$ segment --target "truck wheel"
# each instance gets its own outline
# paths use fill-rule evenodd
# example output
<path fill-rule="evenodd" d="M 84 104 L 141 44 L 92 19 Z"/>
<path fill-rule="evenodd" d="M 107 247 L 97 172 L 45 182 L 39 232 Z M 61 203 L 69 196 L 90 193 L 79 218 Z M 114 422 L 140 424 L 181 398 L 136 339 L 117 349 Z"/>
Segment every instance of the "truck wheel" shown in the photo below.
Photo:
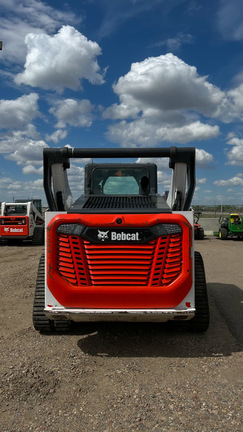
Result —
<path fill-rule="evenodd" d="M 203 332 L 207 330 L 210 322 L 210 316 L 208 298 L 206 281 L 203 260 L 201 255 L 199 252 L 195 252 L 195 304 L 196 312 L 194 317 L 189 323 L 189 327 L 191 331 L 196 332 Z"/>
<path fill-rule="evenodd" d="M 44 243 L 44 227 L 36 227 L 34 230 L 32 241 L 32 245 L 36 245 L 35 246 L 39 245 L 43 245 Z"/>
<path fill-rule="evenodd" d="M 228 233 L 226 228 L 220 228 L 219 233 L 219 238 L 222 240 L 228 239 L 227 238 Z"/>
<path fill-rule="evenodd" d="M 62 332 L 66 332 L 70 330 L 71 326 L 70 321 L 57 321 L 49 320 L 46 316 L 44 312 L 45 302 L 45 255 L 43 254 L 40 259 L 38 271 L 37 276 L 35 293 L 34 297 L 33 312 L 33 323 L 35 330 L 42 332 L 40 333 Z"/>

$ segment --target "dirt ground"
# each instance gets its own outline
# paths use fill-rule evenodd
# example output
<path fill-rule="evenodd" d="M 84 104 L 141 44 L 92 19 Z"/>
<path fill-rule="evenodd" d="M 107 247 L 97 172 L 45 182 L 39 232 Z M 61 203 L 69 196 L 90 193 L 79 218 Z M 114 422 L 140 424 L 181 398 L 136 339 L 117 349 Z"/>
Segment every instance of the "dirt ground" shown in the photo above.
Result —
<path fill-rule="evenodd" d="M 115 431 L 198 432 L 243 431 L 242 388 L 243 381 L 242 328 L 243 282 L 243 241 L 221 241 L 213 237 L 196 242 L 195 249 L 203 254 L 209 291 L 211 314 L 211 324 L 207 333 L 201 335 L 173 329 L 165 324 L 86 323 L 76 326 L 72 334 L 60 335 L 41 335 L 32 328 L 32 307 L 38 262 L 44 247 L 22 246 L 0 246 L 1 294 L 0 313 L 0 432 L 80 432 L 87 431 L 106 432 Z"/>

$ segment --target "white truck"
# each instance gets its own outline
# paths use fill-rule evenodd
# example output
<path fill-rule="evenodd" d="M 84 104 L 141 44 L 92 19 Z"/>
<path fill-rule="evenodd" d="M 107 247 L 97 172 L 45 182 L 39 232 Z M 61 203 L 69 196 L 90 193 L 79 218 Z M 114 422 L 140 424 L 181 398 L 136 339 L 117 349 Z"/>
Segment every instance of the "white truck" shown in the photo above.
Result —
<path fill-rule="evenodd" d="M 44 241 L 44 218 L 40 212 L 34 205 L 33 201 L 26 202 L 2 202 L 1 206 L 0 227 L 0 240 L 7 242 L 13 242 L 27 240 L 31 240 L 33 245 L 42 245 Z"/>

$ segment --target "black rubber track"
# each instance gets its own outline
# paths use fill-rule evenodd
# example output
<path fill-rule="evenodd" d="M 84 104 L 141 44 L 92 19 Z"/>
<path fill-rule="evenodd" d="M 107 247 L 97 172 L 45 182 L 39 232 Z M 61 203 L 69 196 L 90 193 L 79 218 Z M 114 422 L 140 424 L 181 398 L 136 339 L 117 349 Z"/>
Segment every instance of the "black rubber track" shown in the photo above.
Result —
<path fill-rule="evenodd" d="M 39 245 L 43 245 L 44 243 L 44 227 L 36 227 L 34 230 L 32 241 L 32 244 L 36 246 Z"/>
<path fill-rule="evenodd" d="M 199 252 L 195 252 L 195 259 L 194 263 L 195 267 L 195 302 L 196 312 L 195 316 L 189 323 L 190 330 L 194 332 L 203 332 L 207 330 L 209 326 L 210 320 L 210 315 L 208 298 L 206 281 L 203 260 L 201 255 Z"/>
<path fill-rule="evenodd" d="M 46 317 L 44 312 L 45 302 L 45 255 L 43 254 L 40 259 L 39 264 L 37 276 L 35 294 L 34 298 L 33 311 L 33 322 L 34 328 L 42 333 L 65 332 L 69 331 L 71 329 L 71 325 L 70 321 L 66 321 L 50 320 Z"/>

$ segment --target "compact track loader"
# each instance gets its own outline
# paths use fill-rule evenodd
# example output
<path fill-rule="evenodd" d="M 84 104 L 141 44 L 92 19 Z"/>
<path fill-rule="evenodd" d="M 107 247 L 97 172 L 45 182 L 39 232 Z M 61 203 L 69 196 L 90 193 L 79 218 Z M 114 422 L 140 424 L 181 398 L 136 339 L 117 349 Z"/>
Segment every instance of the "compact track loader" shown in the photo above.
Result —
<path fill-rule="evenodd" d="M 14 202 L 10 203 L 4 202 L 1 205 L 0 228 L 0 240 L 8 243 L 15 242 L 21 242 L 25 240 L 30 240 L 33 245 L 42 245 L 44 242 L 44 218 L 40 212 L 34 205 L 33 200 L 28 202 Z"/>
<path fill-rule="evenodd" d="M 199 332 L 207 330 L 209 323 L 209 309 L 206 282 L 202 257 L 198 252 L 194 252 L 194 227 L 193 212 L 190 208 L 195 186 L 195 148 L 101 149 L 64 148 L 44 149 L 44 187 L 49 208 L 46 213 L 45 226 L 45 254 L 41 257 L 38 271 L 33 311 L 33 322 L 35 329 L 41 332 L 69 331 L 73 322 L 92 321 L 187 321 L 190 329 Z M 86 165 L 84 194 L 74 202 L 70 189 L 67 175 L 71 159 L 76 158 L 107 159 L 138 158 L 167 158 L 172 172 L 171 188 L 167 200 L 157 193 L 157 166 L 152 163 L 91 163 Z"/>

